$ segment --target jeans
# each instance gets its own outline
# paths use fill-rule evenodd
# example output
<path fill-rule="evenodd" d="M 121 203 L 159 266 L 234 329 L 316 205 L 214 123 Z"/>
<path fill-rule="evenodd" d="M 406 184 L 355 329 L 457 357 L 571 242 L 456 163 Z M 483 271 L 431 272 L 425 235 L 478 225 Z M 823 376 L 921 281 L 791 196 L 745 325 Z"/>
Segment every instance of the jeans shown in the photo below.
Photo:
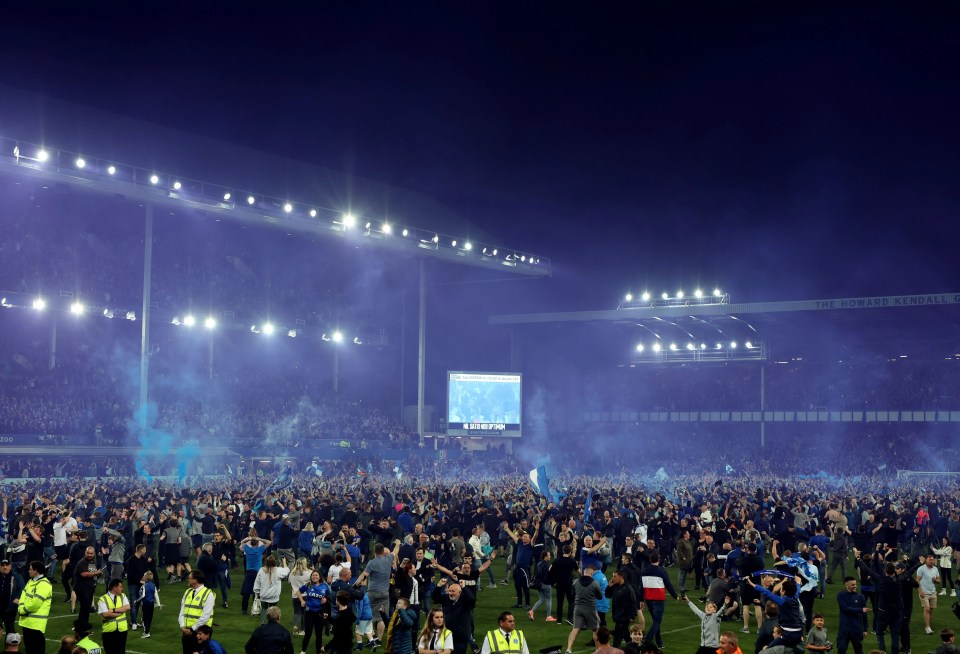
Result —
<path fill-rule="evenodd" d="M 863 654 L 863 636 L 862 632 L 852 632 L 844 630 L 837 633 L 837 646 L 838 654 L 846 654 L 848 644 L 852 644 L 855 654 Z"/>
<path fill-rule="evenodd" d="M 652 619 L 652 623 L 649 628 L 646 635 L 646 640 L 653 642 L 660 648 L 663 644 L 662 636 L 660 632 L 662 620 L 665 610 L 665 602 L 661 600 L 646 600 L 647 607 L 650 611 Z"/>
<path fill-rule="evenodd" d="M 552 616 L 552 587 L 548 584 L 544 584 L 535 590 L 537 590 L 539 597 L 537 601 L 531 609 L 534 613 L 541 604 L 545 605 L 545 609 L 547 617 Z"/>
<path fill-rule="evenodd" d="M 883 609 L 878 609 L 876 620 L 876 627 L 878 644 L 880 649 L 887 651 L 885 643 L 885 633 L 889 627 L 892 647 L 890 654 L 899 654 L 900 648 L 900 628 L 902 617 L 900 610 L 890 611 Z"/>

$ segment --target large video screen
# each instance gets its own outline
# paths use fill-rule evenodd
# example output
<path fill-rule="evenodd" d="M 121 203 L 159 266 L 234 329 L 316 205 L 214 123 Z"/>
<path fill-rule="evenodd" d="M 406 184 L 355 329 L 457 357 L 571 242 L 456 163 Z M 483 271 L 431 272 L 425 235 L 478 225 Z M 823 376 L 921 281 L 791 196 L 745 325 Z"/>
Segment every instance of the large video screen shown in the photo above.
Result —
<path fill-rule="evenodd" d="M 521 437 L 521 399 L 522 375 L 518 373 L 499 373 L 457 372 L 449 371 L 448 380 L 447 433 L 454 436 L 490 436 Z"/>

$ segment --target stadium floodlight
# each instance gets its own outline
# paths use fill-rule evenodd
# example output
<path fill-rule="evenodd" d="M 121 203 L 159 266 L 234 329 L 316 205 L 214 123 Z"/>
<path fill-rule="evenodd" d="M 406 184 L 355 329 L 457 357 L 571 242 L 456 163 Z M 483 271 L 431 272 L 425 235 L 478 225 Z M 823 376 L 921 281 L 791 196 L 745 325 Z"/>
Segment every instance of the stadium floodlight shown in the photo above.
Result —
<path fill-rule="evenodd" d="M 349 229 L 355 227 L 356 223 L 356 217 L 350 212 L 343 214 L 342 219 L 342 223 L 345 228 Z"/>
<path fill-rule="evenodd" d="M 752 349 L 753 347 L 753 345 L 751 341 L 747 341 L 744 346 L 748 349 Z"/>
<path fill-rule="evenodd" d="M 694 293 L 695 298 L 699 299 L 703 297 L 703 293 L 701 289 L 696 289 Z"/>
<path fill-rule="evenodd" d="M 246 200 L 248 205 L 254 205 L 256 201 L 255 197 L 251 195 L 249 195 Z"/>
<path fill-rule="evenodd" d="M 170 323 L 174 325 L 174 326 L 178 326 L 181 325 L 181 320 L 178 316 L 174 316 Z"/>
<path fill-rule="evenodd" d="M 633 297 L 631 293 L 627 293 L 625 296 L 625 301 L 627 302 L 631 302 L 633 299 Z"/>
<path fill-rule="evenodd" d="M 204 321 L 204 327 L 208 330 L 212 330 L 216 328 L 217 322 L 215 318 L 209 315 Z"/>
<path fill-rule="evenodd" d="M 114 165 L 110 165 L 107 169 L 108 174 L 112 176 L 116 174 L 116 168 Z"/>
<path fill-rule="evenodd" d="M 385 222 L 384 222 L 381 229 L 382 232 L 387 235 L 392 234 L 392 227 L 389 223 Z"/>
<path fill-rule="evenodd" d="M 155 174 L 154 174 L 150 176 L 149 180 L 151 184 L 155 185 L 159 183 L 159 176 Z"/>
<path fill-rule="evenodd" d="M 284 212 L 288 213 L 292 212 L 293 208 L 292 204 L 288 202 L 284 204 L 283 208 Z"/>
<path fill-rule="evenodd" d="M 297 337 L 297 330 L 295 329 L 289 329 L 287 333 L 288 337 L 295 338 Z"/>
<path fill-rule="evenodd" d="M 409 233 L 407 229 L 405 227 L 402 232 L 402 236 L 407 237 Z"/>
<path fill-rule="evenodd" d="M 186 327 L 191 328 L 196 325 L 196 320 L 194 316 L 190 315 L 186 315 L 183 319 L 183 325 Z"/>
<path fill-rule="evenodd" d="M 311 209 L 309 212 L 310 217 L 312 218 L 316 218 L 317 214 L 317 210 L 315 209 Z"/>
<path fill-rule="evenodd" d="M 695 350 L 695 345 L 692 343 L 687 343 L 686 348 L 688 351 L 692 351 Z"/>
<path fill-rule="evenodd" d="M 702 350 L 706 350 L 707 346 L 706 343 L 701 343 L 700 345 L 700 349 Z"/>
<path fill-rule="evenodd" d="M 676 295 L 676 298 L 679 299 L 683 299 L 684 297 L 684 292 L 681 290 L 679 290 Z"/>
<path fill-rule="evenodd" d="M 494 257 L 498 255 L 498 251 L 497 248 L 494 248 L 492 253 Z"/>
<path fill-rule="evenodd" d="M 126 311 L 124 318 L 130 321 L 135 321 L 136 319 L 136 313 L 133 311 Z"/>
<path fill-rule="evenodd" d="M 372 229 L 371 228 L 371 222 L 368 221 L 365 225 L 365 229 L 368 230 Z"/>
<path fill-rule="evenodd" d="M 180 181 L 175 181 L 173 184 L 173 189 L 176 190 L 180 190 L 182 187 L 182 185 Z"/>
<path fill-rule="evenodd" d="M 85 307 L 80 301 L 76 301 L 71 304 L 69 309 L 71 314 L 78 315 L 82 315 L 85 311 Z"/>
<path fill-rule="evenodd" d="M 719 350 L 722 349 L 722 344 L 718 342 L 715 345 L 715 349 Z"/>
<path fill-rule="evenodd" d="M 720 289 L 714 289 L 713 292 L 713 296 L 718 298 L 722 296 Z"/>
<path fill-rule="evenodd" d="M 732 341 L 730 344 L 730 348 L 732 349 L 736 349 L 737 347 L 737 343 L 736 341 Z"/>
<path fill-rule="evenodd" d="M 106 309 L 103 309 L 103 316 L 109 319 L 115 318 L 114 317 L 114 312 L 108 308 L 104 308 Z"/>
<path fill-rule="evenodd" d="M 46 150 L 40 149 L 36 155 L 36 159 L 40 162 L 44 162 L 48 160 L 49 156 Z"/>
<path fill-rule="evenodd" d="M 467 241 L 466 243 L 465 241 L 463 248 L 467 251 L 471 251 L 473 246 L 471 242 Z"/>
<path fill-rule="evenodd" d="M 80 157 L 79 157 L 75 160 L 75 164 L 78 169 L 84 169 L 86 165 L 86 163 L 84 159 Z"/>
<path fill-rule="evenodd" d="M 654 343 L 652 347 L 653 351 L 658 353 L 661 351 L 661 347 L 660 343 Z"/>
<path fill-rule="evenodd" d="M 640 353 L 644 352 L 644 346 L 642 343 L 639 343 L 638 345 L 637 343 L 636 350 L 639 354 Z"/>
<path fill-rule="evenodd" d="M 673 351 L 677 351 L 677 346 L 675 343 L 671 343 L 669 347 L 670 350 Z"/>
<path fill-rule="evenodd" d="M 455 238 L 451 243 L 451 247 L 454 247 L 454 249 L 457 245 L 457 241 Z"/>
<path fill-rule="evenodd" d="M 225 192 L 223 196 L 223 200 L 226 201 L 230 201 L 232 196 L 230 192 Z"/>
<path fill-rule="evenodd" d="M 362 340 L 359 338 L 361 337 L 354 337 L 353 342 L 356 345 L 362 345 Z"/>
<path fill-rule="evenodd" d="M 262 332 L 266 335 L 272 335 L 274 332 L 274 326 L 270 323 L 265 323 L 262 327 Z"/>
<path fill-rule="evenodd" d="M 651 296 L 649 292 L 644 292 L 641 296 L 642 301 L 647 302 L 650 300 Z"/>
<path fill-rule="evenodd" d="M 37 297 L 39 298 L 34 299 L 32 303 L 32 308 L 38 311 L 44 311 L 47 305 L 46 301 L 41 297 Z"/>
<path fill-rule="evenodd" d="M 521 258 L 521 262 L 526 262 L 526 255 L 522 255 Z"/>
<path fill-rule="evenodd" d="M 340 331 L 336 331 L 332 334 L 332 338 L 333 342 L 338 343 L 342 342 L 343 338 L 343 336 L 341 332 Z"/>
<path fill-rule="evenodd" d="M 437 234 L 436 233 L 432 239 L 432 241 L 433 243 L 438 244 L 439 242 L 439 235 Z"/>

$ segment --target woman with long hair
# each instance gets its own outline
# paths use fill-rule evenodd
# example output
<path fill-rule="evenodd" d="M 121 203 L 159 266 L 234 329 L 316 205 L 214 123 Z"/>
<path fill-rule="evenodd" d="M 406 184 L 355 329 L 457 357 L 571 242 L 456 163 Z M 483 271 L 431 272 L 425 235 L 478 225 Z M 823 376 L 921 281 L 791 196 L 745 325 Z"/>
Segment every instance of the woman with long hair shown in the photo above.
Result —
<path fill-rule="evenodd" d="M 315 647 L 317 654 L 322 651 L 322 639 L 324 627 L 323 612 L 330 612 L 332 599 L 330 587 L 322 579 L 319 571 L 313 570 L 310 574 L 308 582 L 297 589 L 297 599 L 303 611 L 304 639 L 301 646 L 301 651 L 306 653 L 311 638 L 316 632 L 316 643 Z"/>
<path fill-rule="evenodd" d="M 299 557 L 306 557 L 311 563 L 315 563 L 315 553 L 314 539 L 315 537 L 314 526 L 312 522 L 307 522 L 299 533 L 298 540 Z"/>
<path fill-rule="evenodd" d="M 279 559 L 282 566 L 278 567 L 276 558 L 270 554 L 258 573 L 254 583 L 254 594 L 259 597 L 261 605 L 260 610 L 261 625 L 266 623 L 266 610 L 272 606 L 276 606 L 281 596 L 281 581 L 287 577 L 289 572 L 284 558 Z"/>
<path fill-rule="evenodd" d="M 312 571 L 307 558 L 299 557 L 296 561 L 288 576 L 288 580 L 292 589 L 293 613 L 293 636 L 300 636 L 304 635 L 303 623 L 304 615 L 304 608 L 299 598 L 299 589 L 309 581 L 312 575 Z"/>
<path fill-rule="evenodd" d="M 443 611 L 441 607 L 434 607 L 428 612 L 426 621 L 418 642 L 418 654 L 452 654 L 453 648 L 452 632 L 445 627 Z"/>

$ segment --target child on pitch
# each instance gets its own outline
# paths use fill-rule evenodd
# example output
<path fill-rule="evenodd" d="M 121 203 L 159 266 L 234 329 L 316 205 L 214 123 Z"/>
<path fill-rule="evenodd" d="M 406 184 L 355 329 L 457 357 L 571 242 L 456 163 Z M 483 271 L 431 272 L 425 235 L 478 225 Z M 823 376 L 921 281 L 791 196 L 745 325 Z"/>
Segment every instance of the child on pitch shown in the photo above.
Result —
<path fill-rule="evenodd" d="M 691 611 L 697 615 L 700 619 L 700 646 L 695 654 L 715 654 L 720 646 L 720 624 L 723 614 L 719 612 L 716 604 L 711 601 L 707 602 L 703 611 L 698 608 L 691 599 L 686 598 L 687 604 Z"/>
<path fill-rule="evenodd" d="M 824 627 L 825 619 L 823 615 L 819 613 L 814 613 L 812 620 L 812 627 L 808 633 L 806 640 L 806 651 L 809 653 L 830 652 L 833 647 L 827 637 L 827 632 Z"/>
<path fill-rule="evenodd" d="M 623 645 L 623 650 L 625 654 L 641 654 L 644 637 L 643 627 L 639 624 L 635 624 L 630 627 L 629 634 L 631 639 Z"/>

